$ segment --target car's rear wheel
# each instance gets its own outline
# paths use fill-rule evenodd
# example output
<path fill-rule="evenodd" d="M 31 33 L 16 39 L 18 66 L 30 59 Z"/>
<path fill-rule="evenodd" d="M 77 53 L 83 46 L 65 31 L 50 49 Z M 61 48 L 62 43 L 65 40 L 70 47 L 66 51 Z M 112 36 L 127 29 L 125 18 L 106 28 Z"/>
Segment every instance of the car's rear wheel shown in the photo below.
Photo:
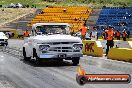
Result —
<path fill-rule="evenodd" d="M 72 61 L 74 66 L 78 65 L 79 63 L 80 57 L 75 57 L 75 59 L 74 57 Z"/>
<path fill-rule="evenodd" d="M 25 61 L 29 61 L 31 58 L 32 57 L 27 57 L 26 54 L 25 48 L 23 48 L 23 56 Z"/>

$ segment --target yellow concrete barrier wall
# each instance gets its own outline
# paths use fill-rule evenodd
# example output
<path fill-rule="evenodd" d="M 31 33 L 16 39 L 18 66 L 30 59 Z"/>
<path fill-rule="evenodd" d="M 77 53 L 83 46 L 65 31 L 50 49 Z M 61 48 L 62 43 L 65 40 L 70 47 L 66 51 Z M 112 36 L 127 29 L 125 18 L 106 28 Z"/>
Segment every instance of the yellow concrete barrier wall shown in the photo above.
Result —
<path fill-rule="evenodd" d="M 84 55 L 94 56 L 98 57 L 102 57 L 103 55 L 103 49 L 100 41 L 88 40 L 82 40 L 84 47 L 82 51 Z"/>
<path fill-rule="evenodd" d="M 108 54 L 108 58 L 111 59 L 115 60 L 126 61 L 131 62 L 132 60 L 132 49 L 126 48 L 111 48 Z"/>

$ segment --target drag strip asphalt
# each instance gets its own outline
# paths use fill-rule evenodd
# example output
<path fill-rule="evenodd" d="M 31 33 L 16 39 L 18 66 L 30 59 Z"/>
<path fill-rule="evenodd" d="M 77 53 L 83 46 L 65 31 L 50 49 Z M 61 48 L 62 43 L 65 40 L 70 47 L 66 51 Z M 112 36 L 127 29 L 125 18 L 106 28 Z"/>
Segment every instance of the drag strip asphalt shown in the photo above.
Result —
<path fill-rule="evenodd" d="M 128 84 L 87 84 L 83 86 L 78 85 L 76 81 L 76 75 L 78 66 L 72 66 L 72 63 L 70 62 L 65 61 L 61 63 L 60 63 L 53 61 L 49 62 L 45 62 L 41 65 L 35 65 L 33 61 L 29 62 L 25 62 L 22 57 L 16 57 L 7 53 L 0 52 L 0 78 L 4 77 L 6 81 L 7 79 L 14 87 L 15 88 L 132 88 L 132 83 Z M 80 65 L 85 69 L 87 73 L 92 74 L 128 74 L 132 75 L 132 63 L 123 62 L 110 60 L 105 58 L 103 59 L 85 56 L 83 57 L 82 57 L 80 61 Z"/>

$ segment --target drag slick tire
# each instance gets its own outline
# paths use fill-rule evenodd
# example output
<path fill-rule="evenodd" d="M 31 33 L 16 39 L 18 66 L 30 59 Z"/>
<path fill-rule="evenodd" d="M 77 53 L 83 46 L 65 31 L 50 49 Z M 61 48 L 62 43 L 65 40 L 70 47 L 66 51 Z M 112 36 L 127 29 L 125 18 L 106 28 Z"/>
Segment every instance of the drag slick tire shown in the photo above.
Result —
<path fill-rule="evenodd" d="M 25 48 L 23 46 L 23 56 L 25 61 L 30 61 L 31 57 L 27 57 L 26 54 Z"/>
<path fill-rule="evenodd" d="M 79 63 L 80 57 L 75 57 L 75 59 L 74 57 L 72 61 L 74 66 L 77 66 Z"/>

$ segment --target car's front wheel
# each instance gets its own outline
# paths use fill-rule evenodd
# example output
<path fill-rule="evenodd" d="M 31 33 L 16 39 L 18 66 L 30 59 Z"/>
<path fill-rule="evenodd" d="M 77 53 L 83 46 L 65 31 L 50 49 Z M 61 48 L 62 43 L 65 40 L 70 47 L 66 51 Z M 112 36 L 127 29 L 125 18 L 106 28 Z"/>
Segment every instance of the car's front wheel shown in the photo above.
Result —
<path fill-rule="evenodd" d="M 24 46 L 23 48 L 23 56 L 25 61 L 29 61 L 31 58 L 26 56 L 26 52 Z"/>
<path fill-rule="evenodd" d="M 42 64 L 42 60 L 37 56 L 37 53 L 35 48 L 33 48 L 33 57 L 37 58 L 36 59 L 35 64 L 40 65 L 38 64 Z"/>
<path fill-rule="evenodd" d="M 75 59 L 74 57 L 72 61 L 74 66 L 78 65 L 79 63 L 80 57 L 75 57 Z"/>

